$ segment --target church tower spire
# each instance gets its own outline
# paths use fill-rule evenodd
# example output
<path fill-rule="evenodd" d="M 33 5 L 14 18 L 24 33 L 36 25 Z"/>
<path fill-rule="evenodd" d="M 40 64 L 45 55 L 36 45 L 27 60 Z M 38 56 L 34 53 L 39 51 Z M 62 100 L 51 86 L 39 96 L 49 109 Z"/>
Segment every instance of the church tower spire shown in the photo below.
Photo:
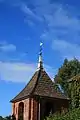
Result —
<path fill-rule="evenodd" d="M 39 55 L 38 66 L 38 70 L 43 69 L 43 65 L 42 54 L 42 47 L 43 43 L 41 41 L 40 44 L 40 50 Z"/>

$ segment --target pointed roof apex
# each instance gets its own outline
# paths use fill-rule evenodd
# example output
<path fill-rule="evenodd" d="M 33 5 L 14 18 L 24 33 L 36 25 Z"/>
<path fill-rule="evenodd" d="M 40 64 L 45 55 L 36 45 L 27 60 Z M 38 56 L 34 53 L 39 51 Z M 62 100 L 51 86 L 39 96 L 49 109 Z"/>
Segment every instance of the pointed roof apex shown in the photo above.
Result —
<path fill-rule="evenodd" d="M 62 99 L 69 100 L 69 98 L 59 91 L 58 92 L 55 88 L 55 85 L 46 72 L 46 71 L 41 69 L 41 70 L 36 71 L 29 82 L 28 83 L 22 91 L 15 97 L 9 102 L 13 102 L 11 103 L 17 102 L 23 100 L 32 96 L 39 96 L 53 98 L 58 99 Z"/>
<path fill-rule="evenodd" d="M 23 100 L 27 98 L 27 97 L 36 96 L 48 97 L 58 99 L 64 99 L 68 100 L 69 98 L 67 97 L 59 91 L 56 90 L 54 86 L 55 85 L 46 72 L 43 68 L 42 53 L 42 44 L 43 44 L 41 41 L 40 46 L 40 51 L 39 56 L 38 69 L 33 76 L 29 82 L 25 87 L 16 97 L 11 100 L 12 103 L 17 102 L 21 100 Z"/>
<path fill-rule="evenodd" d="M 42 54 L 42 47 L 43 43 L 41 41 L 40 44 L 40 50 L 39 55 L 38 66 L 38 70 L 43 69 L 43 65 Z"/>

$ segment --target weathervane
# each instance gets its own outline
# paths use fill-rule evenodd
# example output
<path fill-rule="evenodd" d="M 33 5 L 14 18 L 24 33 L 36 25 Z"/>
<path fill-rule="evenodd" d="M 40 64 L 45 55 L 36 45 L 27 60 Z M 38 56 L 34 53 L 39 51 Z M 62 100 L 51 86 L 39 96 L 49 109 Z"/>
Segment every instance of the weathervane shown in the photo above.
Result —
<path fill-rule="evenodd" d="M 39 58 L 38 65 L 38 69 L 42 69 L 43 68 L 42 55 L 42 47 L 43 43 L 41 41 L 40 43 L 40 47 Z"/>
<path fill-rule="evenodd" d="M 41 41 L 40 43 L 40 55 L 42 55 L 42 47 L 43 43 Z"/>

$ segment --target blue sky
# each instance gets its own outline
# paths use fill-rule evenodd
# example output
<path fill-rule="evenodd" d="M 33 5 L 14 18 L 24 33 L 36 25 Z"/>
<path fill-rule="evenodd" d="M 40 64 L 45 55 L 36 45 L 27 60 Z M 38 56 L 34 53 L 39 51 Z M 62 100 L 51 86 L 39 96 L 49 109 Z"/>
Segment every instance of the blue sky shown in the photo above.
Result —
<path fill-rule="evenodd" d="M 11 105 L 9 101 L 24 87 L 31 77 L 35 71 L 37 67 L 39 48 L 39 44 L 41 39 L 43 42 L 43 55 L 44 67 L 52 79 L 56 73 L 58 68 L 60 67 L 63 62 L 64 58 L 72 59 L 73 57 L 77 57 L 79 60 L 80 58 L 79 52 L 80 50 L 80 4 L 79 0 L 53 0 L 4 0 L 0 0 L 0 98 L 1 96 L 0 103 L 0 115 L 5 116 L 11 114 Z"/>

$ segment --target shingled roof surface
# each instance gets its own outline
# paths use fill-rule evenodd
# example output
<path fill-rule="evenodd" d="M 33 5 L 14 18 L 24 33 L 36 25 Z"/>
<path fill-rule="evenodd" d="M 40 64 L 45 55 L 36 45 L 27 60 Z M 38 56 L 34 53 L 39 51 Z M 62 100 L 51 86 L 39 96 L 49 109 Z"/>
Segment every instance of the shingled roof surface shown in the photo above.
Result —
<path fill-rule="evenodd" d="M 37 84 L 34 91 L 34 95 L 44 96 L 48 97 L 59 98 L 64 99 L 68 99 L 65 95 L 58 91 L 54 88 L 55 84 L 54 83 L 50 78 L 47 73 L 43 70 L 42 72 L 41 70 L 41 75 L 40 76 Z"/>
<path fill-rule="evenodd" d="M 25 87 L 16 97 L 11 100 L 11 102 L 18 101 L 22 99 L 23 99 L 31 94 L 34 88 L 37 81 L 37 76 L 38 78 L 39 71 L 36 71 L 35 74 L 34 74 L 29 82 Z"/>
<path fill-rule="evenodd" d="M 13 102 L 18 101 L 28 97 L 30 95 L 35 95 L 49 97 L 57 98 L 64 99 L 68 99 L 65 95 L 60 92 L 56 91 L 54 87 L 54 83 L 53 82 L 45 71 L 44 69 L 40 70 L 39 70 L 35 72 L 35 73 L 29 82 L 21 92 L 13 99 L 10 101 Z"/>

